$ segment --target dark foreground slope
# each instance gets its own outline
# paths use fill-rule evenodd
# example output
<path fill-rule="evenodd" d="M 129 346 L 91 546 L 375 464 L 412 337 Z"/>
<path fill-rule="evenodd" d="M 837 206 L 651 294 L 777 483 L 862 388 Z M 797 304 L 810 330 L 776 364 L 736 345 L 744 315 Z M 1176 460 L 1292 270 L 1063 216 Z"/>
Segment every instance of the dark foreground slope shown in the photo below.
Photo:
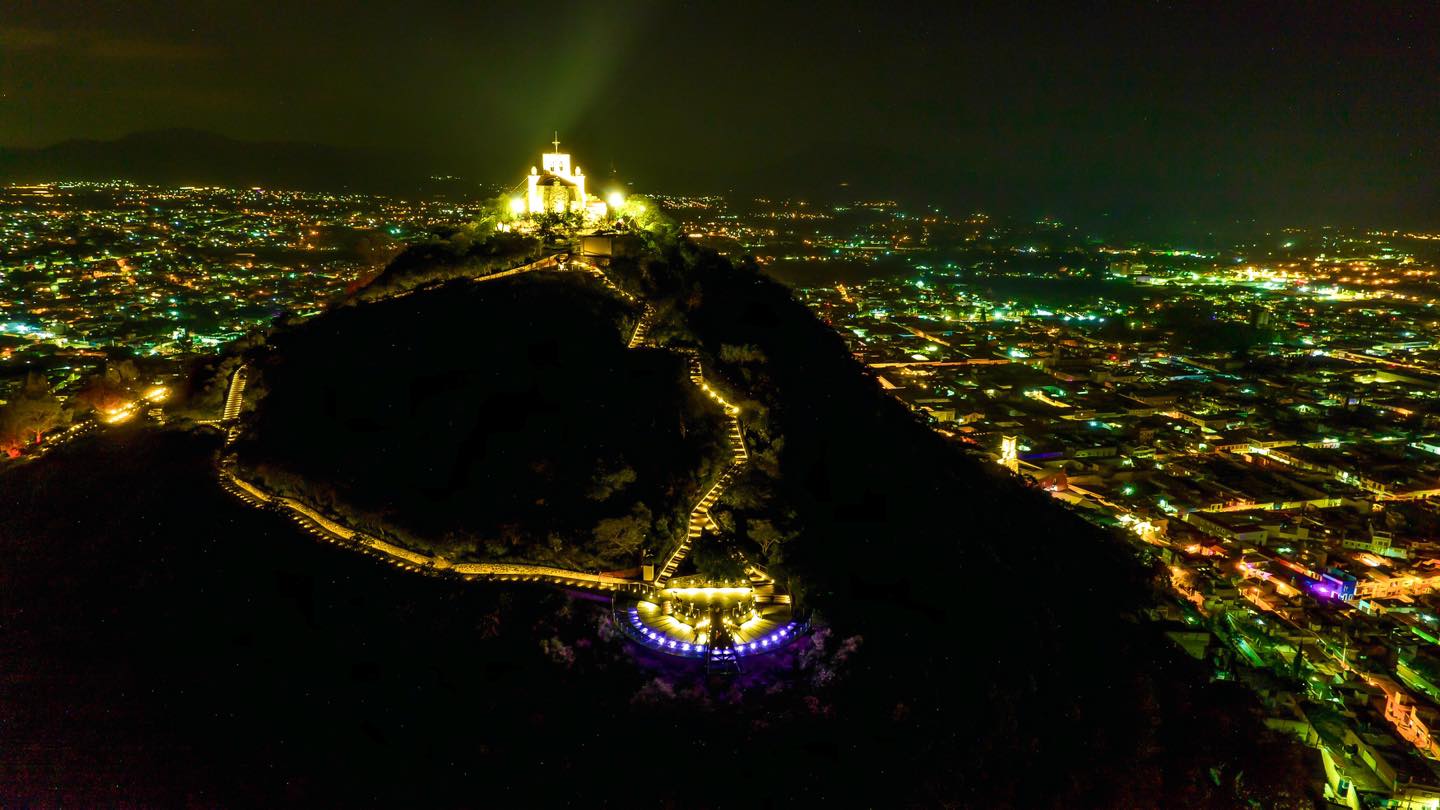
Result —
<path fill-rule="evenodd" d="M 847 709 L 895 736 L 885 752 L 870 762 L 888 778 L 907 780 L 903 793 L 937 801 L 963 799 L 1021 805 L 1155 806 L 1187 801 L 1218 805 L 1244 797 L 1276 798 L 1304 793 L 1298 767 L 1272 767 L 1295 754 L 1294 748 L 1265 734 L 1244 691 L 1205 684 L 1208 673 L 1134 618 L 1152 597 L 1153 572 L 1135 561 L 1128 547 L 987 463 L 969 456 L 922 424 L 859 369 L 836 334 L 812 317 L 782 285 L 685 244 L 658 261 L 636 261 L 627 271 L 651 297 L 666 301 L 669 321 L 700 341 L 719 374 L 753 397 L 746 414 L 758 463 L 726 517 L 742 535 L 759 522 L 750 548 L 835 627 L 863 637 L 863 652 L 849 688 L 868 696 Z M 952 764 L 939 771 L 908 768 L 921 761 Z"/>
<path fill-rule="evenodd" d="M 678 734 L 679 722 L 660 708 L 632 709 L 630 699 L 644 688 L 645 674 L 628 663 L 629 645 L 598 633 L 606 607 L 543 588 L 467 587 L 410 574 L 316 541 L 279 516 L 245 507 L 216 487 L 210 464 L 219 442 L 212 436 L 131 428 L 102 435 L 0 475 L 0 654 L 0 806 L 285 807 L 470 805 L 523 806 L 560 803 L 580 785 L 620 793 L 613 776 L 631 758 L 611 732 L 623 724 L 654 737 Z"/>
<path fill-rule="evenodd" d="M 683 359 L 668 352 L 625 348 L 638 311 L 581 272 L 542 271 L 484 283 L 460 282 L 398 298 L 342 308 L 275 335 L 253 363 L 266 389 L 255 420 L 237 450 L 243 466 L 268 485 L 331 511 L 359 528 L 459 560 L 510 559 L 581 567 L 634 566 L 645 539 L 680 534 L 687 505 L 725 462 L 719 411 L 687 381 Z"/>
<path fill-rule="evenodd" d="M 1142 590 L 1105 539 L 1033 495 L 955 455 L 860 377 L 836 342 L 769 281 L 703 258 L 652 269 L 648 279 L 738 379 L 748 376 L 757 394 L 757 468 L 773 464 L 774 500 L 731 510 L 765 515 L 795 532 L 774 556 L 830 626 L 735 679 L 707 680 L 676 659 L 651 660 L 610 631 L 603 605 L 542 588 L 511 589 L 417 577 L 301 535 L 280 518 L 237 505 L 216 487 L 209 468 L 214 439 L 151 430 L 108 433 L 0 475 L 0 644 L 0 795 L 8 804 L 262 806 L 556 806 L 1189 807 L 1288 806 L 1308 771 L 1295 749 L 1267 742 L 1243 700 L 1212 685 L 1142 626 L 1123 620 Z"/>

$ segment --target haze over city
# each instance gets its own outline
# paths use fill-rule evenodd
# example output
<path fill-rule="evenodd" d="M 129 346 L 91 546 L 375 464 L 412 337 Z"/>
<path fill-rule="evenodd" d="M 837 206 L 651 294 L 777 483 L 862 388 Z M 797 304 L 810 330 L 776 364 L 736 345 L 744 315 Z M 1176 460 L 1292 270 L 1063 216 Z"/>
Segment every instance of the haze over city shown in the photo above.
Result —
<path fill-rule="evenodd" d="M 1440 167 L 1431 132 L 1440 112 L 1440 18 L 1429 5 L 1208 4 L 1176 7 L 1019 8 L 1009 4 L 954 5 L 625 3 L 605 5 L 471 6 L 428 0 L 388 8 L 345 4 L 20 2 L 7 9 L 0 55 L 0 145 L 26 148 L 179 126 L 240 138 L 382 149 L 417 170 L 495 182 L 524 167 L 519 156 L 557 129 L 587 149 L 596 172 L 613 170 L 643 188 L 674 193 L 835 192 L 842 182 L 859 191 L 1037 216 L 1207 231 L 1256 218 L 1266 225 L 1423 225 L 1435 210 Z"/>

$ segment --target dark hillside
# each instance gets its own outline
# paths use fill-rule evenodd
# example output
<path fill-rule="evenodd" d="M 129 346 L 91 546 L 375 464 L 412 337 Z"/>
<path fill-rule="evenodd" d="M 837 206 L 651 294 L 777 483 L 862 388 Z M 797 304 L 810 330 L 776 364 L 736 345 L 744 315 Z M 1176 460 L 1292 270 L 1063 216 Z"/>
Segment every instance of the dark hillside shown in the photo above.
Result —
<path fill-rule="evenodd" d="M 723 385 L 753 394 L 746 409 L 757 473 L 720 517 L 756 544 L 826 623 L 779 654 L 754 659 L 737 678 L 707 678 L 678 658 L 654 659 L 613 630 L 604 604 L 541 587 L 513 588 L 416 576 L 301 534 L 283 518 L 239 504 L 214 483 L 215 437 L 140 427 L 105 432 L 0 475 L 0 635 L 8 662 L 0 677 L 0 796 L 16 804 L 92 806 L 572 805 L 1173 808 L 1302 807 L 1307 773 L 1297 748 L 1273 741 L 1250 713 L 1250 699 L 1215 683 L 1148 627 L 1125 618 L 1146 596 L 1146 571 L 1127 562 L 1112 539 L 954 450 L 875 389 L 831 335 L 771 280 L 697 253 L 645 268 L 617 268 L 666 297 L 662 332 L 699 337 Z M 474 416 L 500 390 L 488 385 L 497 347 L 530 358 L 540 402 L 556 391 L 541 373 L 581 358 L 607 373 L 645 379 L 639 368 L 603 365 L 628 314 L 570 278 L 544 309 L 517 305 L 537 289 L 516 284 L 513 299 L 463 284 L 335 312 L 278 335 L 255 442 L 248 452 L 317 440 L 299 433 L 314 429 L 337 452 L 319 470 L 333 480 L 469 519 L 463 498 L 434 497 L 440 467 L 409 466 L 421 446 L 437 464 L 464 464 L 463 437 L 511 441 Z M 537 417 L 524 433 L 552 451 L 582 455 L 597 408 L 584 419 Z M 544 525 L 545 509 L 507 497 L 514 483 L 465 491 Z M 545 355 L 545 326 L 583 333 Z M 287 396 L 303 420 L 265 427 Z M 650 410 L 604 421 L 639 430 Z M 670 458 L 664 433 L 643 445 L 658 459 Z M 665 353 L 629 352 L 643 364 L 668 364 Z M 433 395 L 468 407 L 415 408 Z"/>
<path fill-rule="evenodd" d="M 273 336 L 257 364 L 265 394 L 253 426 L 239 448 L 239 460 L 267 483 L 332 511 L 356 526 L 450 558 L 558 562 L 581 568 L 636 566 L 641 545 L 679 531 L 682 512 L 725 456 L 718 442 L 719 413 L 687 383 L 682 360 L 667 352 L 624 348 L 636 313 L 593 279 L 581 273 L 540 272 L 484 283 L 460 282 L 398 298 L 342 308 Z"/>
<path fill-rule="evenodd" d="M 539 258 L 542 252 L 542 243 L 537 239 L 506 234 L 489 233 L 480 238 L 468 227 L 446 235 L 444 239 L 412 245 L 396 256 L 379 275 L 357 291 L 356 300 L 376 300 L 419 287 L 456 279 L 477 277 L 509 269 Z"/>
<path fill-rule="evenodd" d="M 914 757 L 988 775 L 957 786 L 952 772 L 910 771 L 906 791 L 941 799 L 1035 806 L 1053 801 L 1070 806 L 1160 806 L 1179 793 L 1221 805 L 1236 798 L 1231 785 L 1214 786 L 1202 769 L 1216 767 L 1227 773 L 1268 757 L 1254 748 L 1264 734 L 1247 700 L 1195 682 L 1206 675 L 1132 616 L 1149 599 L 1148 572 L 1122 544 L 996 468 L 970 457 L 926 427 L 863 373 L 831 330 L 816 320 L 779 283 L 688 246 L 628 271 L 646 288 L 671 302 L 673 317 L 701 343 L 720 374 L 754 399 L 744 417 L 754 430 L 755 475 L 732 500 L 728 518 L 802 597 L 837 629 L 864 637 L 854 691 L 877 697 L 850 708 L 890 726 L 895 740 L 874 765 L 900 777 Z M 1250 773 L 1245 782 L 1256 795 L 1293 790 L 1264 782 L 1289 778 L 1284 772 Z"/>
<path fill-rule="evenodd" d="M 645 677 L 628 661 L 629 645 L 600 629 L 605 606 L 546 588 L 466 585 L 406 573 L 319 542 L 282 517 L 244 505 L 217 487 L 212 466 L 218 435 L 153 430 L 136 425 L 75 443 L 36 463 L 0 471 L 0 652 L 0 805 L 7 807 L 252 807 L 471 806 L 547 806 L 573 795 L 573 784 L 601 785 L 631 760 L 629 750 L 595 741 L 597 732 L 625 721 L 650 738 L 674 732 L 676 720 L 667 710 L 637 711 L 630 702 Z"/>

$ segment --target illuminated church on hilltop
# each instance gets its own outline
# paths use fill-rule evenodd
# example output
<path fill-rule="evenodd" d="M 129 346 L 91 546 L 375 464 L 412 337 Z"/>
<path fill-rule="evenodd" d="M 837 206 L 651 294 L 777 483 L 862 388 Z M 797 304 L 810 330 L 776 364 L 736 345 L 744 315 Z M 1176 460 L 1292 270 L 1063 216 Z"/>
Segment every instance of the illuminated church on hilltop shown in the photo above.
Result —
<path fill-rule="evenodd" d="M 586 193 L 586 177 L 580 167 L 571 165 L 571 155 L 559 152 L 558 134 L 553 143 L 554 151 L 542 155 L 541 171 L 533 167 L 527 179 L 528 186 L 523 213 L 530 216 L 549 213 L 560 214 L 575 213 L 591 221 L 604 219 L 608 212 L 608 205 L 598 198 Z M 516 205 L 517 213 L 521 213 L 520 206 Z"/>

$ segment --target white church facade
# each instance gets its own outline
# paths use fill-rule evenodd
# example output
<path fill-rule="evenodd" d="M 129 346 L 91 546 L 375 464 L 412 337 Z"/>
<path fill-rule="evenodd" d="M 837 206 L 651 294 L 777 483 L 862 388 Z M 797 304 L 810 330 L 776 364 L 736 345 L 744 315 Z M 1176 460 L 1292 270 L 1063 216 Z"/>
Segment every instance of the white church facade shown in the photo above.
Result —
<path fill-rule="evenodd" d="M 530 216 L 545 214 L 577 214 L 589 221 L 603 220 L 608 214 L 608 204 L 586 192 L 586 177 L 579 166 L 572 167 L 570 154 L 559 152 L 558 136 L 553 143 L 555 151 L 543 154 L 540 169 L 533 167 L 527 179 L 527 194 L 524 201 L 524 213 Z"/>

